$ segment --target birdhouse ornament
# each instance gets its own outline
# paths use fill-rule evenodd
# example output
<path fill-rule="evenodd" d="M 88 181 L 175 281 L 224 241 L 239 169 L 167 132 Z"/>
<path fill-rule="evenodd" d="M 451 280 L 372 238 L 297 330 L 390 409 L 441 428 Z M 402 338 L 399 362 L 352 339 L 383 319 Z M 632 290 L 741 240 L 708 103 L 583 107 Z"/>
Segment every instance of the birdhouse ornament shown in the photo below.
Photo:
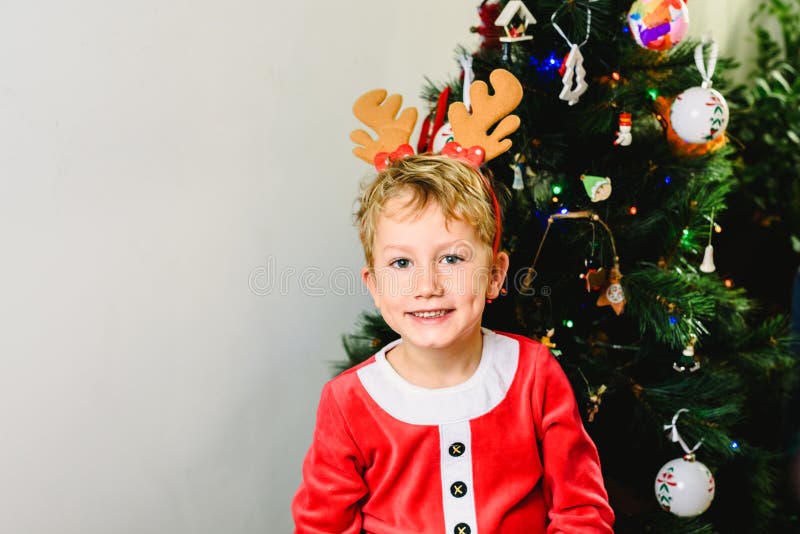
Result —
<path fill-rule="evenodd" d="M 522 1 L 513 0 L 508 2 L 495 21 L 495 25 L 503 28 L 505 35 L 500 37 L 499 40 L 504 43 L 524 41 L 533 39 L 533 36 L 527 34 L 527 28 L 537 22 L 533 15 L 528 9 Z"/>

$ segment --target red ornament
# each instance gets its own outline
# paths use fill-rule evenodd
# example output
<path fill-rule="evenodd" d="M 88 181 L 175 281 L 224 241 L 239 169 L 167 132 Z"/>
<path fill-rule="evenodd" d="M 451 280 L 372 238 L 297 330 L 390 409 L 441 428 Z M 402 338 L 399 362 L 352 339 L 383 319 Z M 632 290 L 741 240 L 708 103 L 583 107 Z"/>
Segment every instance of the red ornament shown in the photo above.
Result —
<path fill-rule="evenodd" d="M 502 27 L 496 26 L 494 22 L 500 14 L 501 10 L 500 4 L 494 3 L 482 2 L 478 9 L 478 14 L 481 21 L 479 26 L 470 28 L 472 32 L 477 33 L 482 36 L 482 41 L 480 47 L 486 49 L 493 49 L 497 50 L 501 49 L 501 43 L 498 39 L 505 34 Z"/>
<path fill-rule="evenodd" d="M 558 71 L 559 75 L 563 78 L 566 71 L 566 67 L 567 61 L 568 58 L 570 53 L 568 52 L 564 57 L 562 60 L 561 65 Z"/>

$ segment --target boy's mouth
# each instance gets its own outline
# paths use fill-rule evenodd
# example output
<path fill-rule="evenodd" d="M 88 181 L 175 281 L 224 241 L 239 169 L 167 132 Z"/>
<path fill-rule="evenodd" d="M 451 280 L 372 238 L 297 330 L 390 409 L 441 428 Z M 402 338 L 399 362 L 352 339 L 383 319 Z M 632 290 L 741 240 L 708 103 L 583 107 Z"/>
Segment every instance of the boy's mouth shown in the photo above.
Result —
<path fill-rule="evenodd" d="M 448 309 L 443 309 L 439 310 L 431 310 L 425 311 L 409 312 L 409 314 L 419 318 L 428 318 L 441 317 L 452 311 Z"/>

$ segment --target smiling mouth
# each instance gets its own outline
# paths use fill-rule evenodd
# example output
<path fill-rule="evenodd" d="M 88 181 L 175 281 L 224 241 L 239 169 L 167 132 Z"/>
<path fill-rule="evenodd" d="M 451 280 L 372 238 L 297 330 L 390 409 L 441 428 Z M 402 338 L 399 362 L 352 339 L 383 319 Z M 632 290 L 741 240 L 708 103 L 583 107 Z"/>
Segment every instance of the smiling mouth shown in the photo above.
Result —
<path fill-rule="evenodd" d="M 421 318 L 431 318 L 443 316 L 453 310 L 435 310 L 432 311 L 408 312 L 413 316 Z"/>

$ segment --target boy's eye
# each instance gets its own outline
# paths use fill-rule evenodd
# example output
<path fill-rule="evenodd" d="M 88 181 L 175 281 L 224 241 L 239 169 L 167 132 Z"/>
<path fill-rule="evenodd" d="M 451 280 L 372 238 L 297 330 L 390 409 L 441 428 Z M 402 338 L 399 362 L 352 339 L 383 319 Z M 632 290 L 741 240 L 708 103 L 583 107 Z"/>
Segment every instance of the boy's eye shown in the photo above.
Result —
<path fill-rule="evenodd" d="M 409 260 L 404 258 L 400 258 L 390 263 L 390 267 L 391 266 L 403 269 L 408 267 L 410 265 L 410 261 Z"/>
<path fill-rule="evenodd" d="M 456 264 L 464 260 L 463 259 L 463 258 L 459 256 L 455 255 L 447 255 L 442 258 L 443 262 L 447 264 Z"/>

